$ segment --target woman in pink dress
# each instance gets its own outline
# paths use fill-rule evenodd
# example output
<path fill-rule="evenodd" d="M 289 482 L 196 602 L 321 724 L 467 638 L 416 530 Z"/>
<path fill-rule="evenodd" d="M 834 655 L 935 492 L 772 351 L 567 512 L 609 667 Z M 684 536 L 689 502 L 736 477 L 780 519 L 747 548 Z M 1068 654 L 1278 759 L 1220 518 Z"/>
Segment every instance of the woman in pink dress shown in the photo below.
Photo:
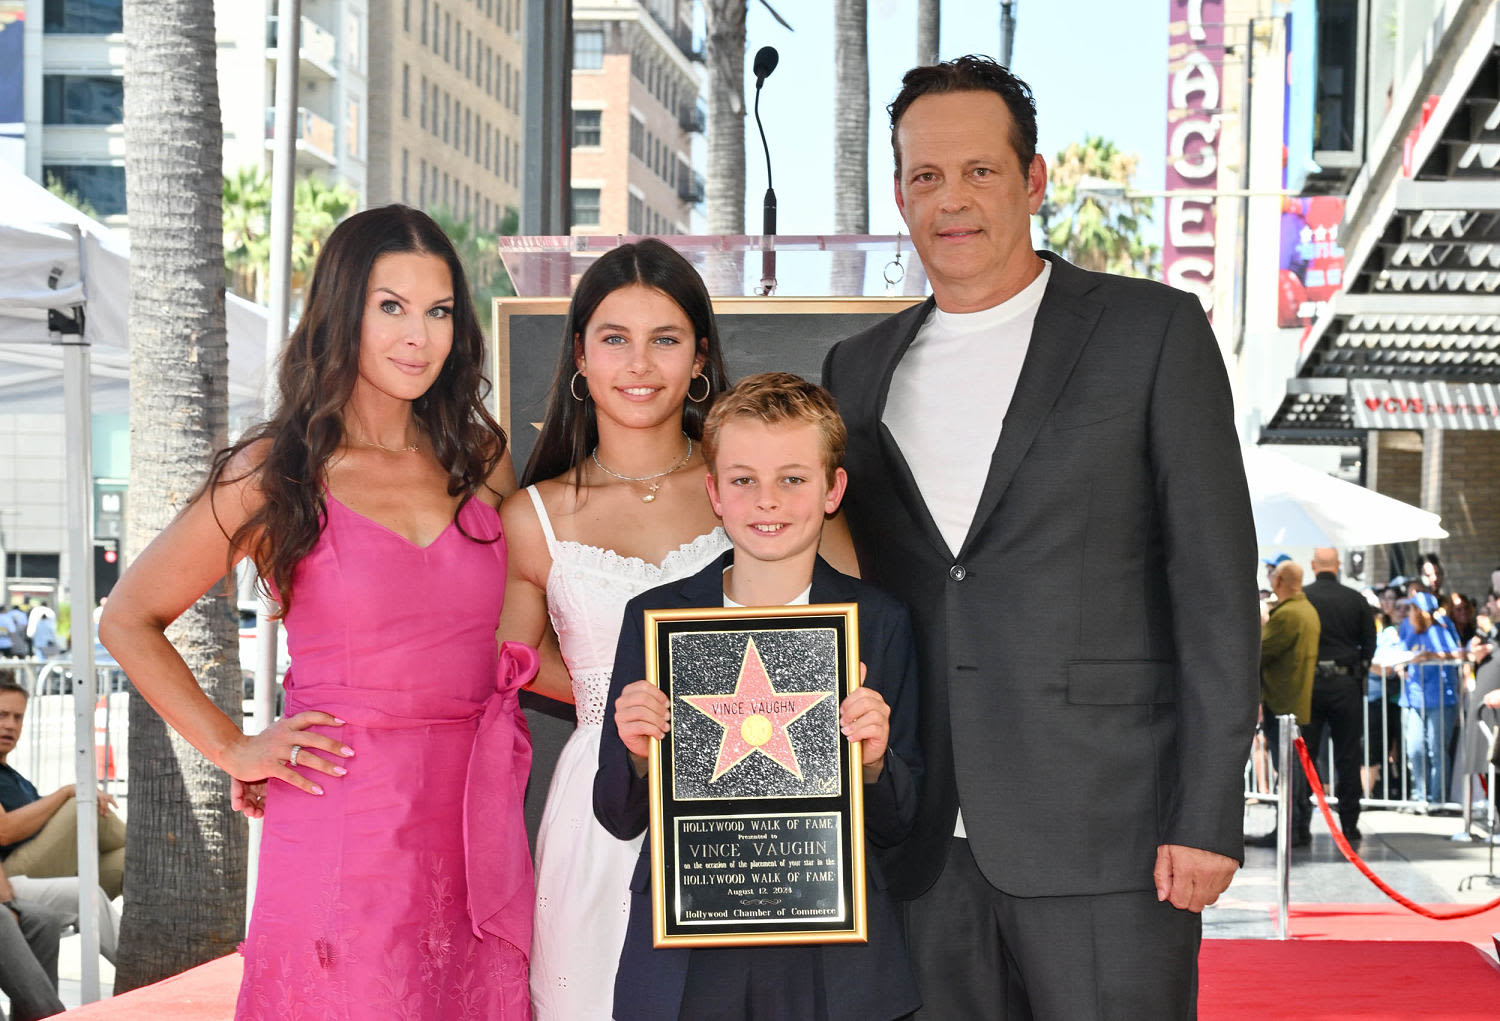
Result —
<path fill-rule="evenodd" d="M 272 418 L 215 458 L 204 488 L 120 578 L 100 623 L 101 638 L 167 723 L 230 775 L 236 807 L 266 820 L 237 1017 L 245 1019 L 516 1019 L 529 1017 L 526 980 L 534 886 L 521 809 L 531 752 L 516 692 L 537 670 L 534 649 L 494 640 L 506 575 L 506 548 L 496 506 L 515 485 L 504 435 L 481 402 L 483 341 L 456 252 L 430 217 L 392 205 L 351 216 L 327 240 L 279 371 L 280 406 Z M 281 601 L 291 654 L 285 719 L 251 737 L 207 698 L 162 631 L 223 575 L 226 562 L 248 555 Z"/>

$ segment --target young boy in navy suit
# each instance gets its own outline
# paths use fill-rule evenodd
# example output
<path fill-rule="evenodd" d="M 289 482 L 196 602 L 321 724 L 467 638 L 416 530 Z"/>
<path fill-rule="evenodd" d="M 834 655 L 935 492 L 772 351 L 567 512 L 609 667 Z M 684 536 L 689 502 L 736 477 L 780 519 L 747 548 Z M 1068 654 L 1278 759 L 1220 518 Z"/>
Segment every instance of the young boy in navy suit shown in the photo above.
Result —
<path fill-rule="evenodd" d="M 917 733 L 916 663 L 906 607 L 873 587 L 837 572 L 817 555 L 824 517 L 836 512 L 847 481 L 842 463 L 847 433 L 829 392 L 787 372 L 750 376 L 717 400 L 704 425 L 708 493 L 735 548 L 695 576 L 650 590 L 628 603 L 617 651 L 594 788 L 594 812 L 603 826 L 622 840 L 638 837 L 648 826 L 647 758 L 651 740 L 664 739 L 670 726 L 668 699 L 644 679 L 643 611 L 662 608 L 856 602 L 863 683 L 840 704 L 840 729 L 849 740 L 862 742 L 866 848 L 891 846 L 905 837 L 915 817 L 921 765 Z M 897 919 L 874 852 L 866 855 L 868 943 L 653 949 L 650 892 L 650 843 L 644 844 L 631 885 L 630 916 L 615 987 L 614 1016 L 619 1021 L 671 1019 L 879 1021 L 907 1015 L 921 1004 Z"/>

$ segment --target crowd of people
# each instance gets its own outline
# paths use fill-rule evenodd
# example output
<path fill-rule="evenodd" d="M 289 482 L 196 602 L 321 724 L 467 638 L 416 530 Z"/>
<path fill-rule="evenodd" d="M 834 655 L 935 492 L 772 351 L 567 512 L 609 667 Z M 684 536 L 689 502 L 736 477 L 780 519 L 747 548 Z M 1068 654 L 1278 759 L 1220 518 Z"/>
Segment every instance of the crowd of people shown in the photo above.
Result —
<path fill-rule="evenodd" d="M 46 600 L 33 600 L 24 602 L 18 601 L 8 607 L 0 608 L 0 658 L 24 659 L 29 658 L 47 659 L 60 655 L 64 647 L 58 628 L 56 613 Z"/>
<path fill-rule="evenodd" d="M 233 805 L 265 822 L 237 1018 L 512 1018 L 1193 1018 L 1202 909 L 1223 893 L 1243 856 L 1240 776 L 1255 717 L 1254 535 L 1223 356 L 1197 299 L 1159 284 L 1085 271 L 1030 245 L 1047 180 L 1030 88 L 992 60 L 969 56 L 908 72 L 890 109 L 896 197 L 934 296 L 829 350 L 821 386 L 784 373 L 758 373 L 731 387 L 707 290 L 688 261 L 657 240 L 622 245 L 596 260 L 575 286 L 541 437 L 517 484 L 506 435 L 484 408 L 483 341 L 458 254 L 430 217 L 400 205 L 357 213 L 324 244 L 279 371 L 279 406 L 267 421 L 213 459 L 205 485 L 121 577 L 99 622 L 101 639 L 164 720 L 230 776 Z M 647 754 L 674 726 L 667 696 L 644 680 L 643 610 L 810 603 L 855 603 L 864 680 L 838 704 L 838 727 L 858 748 L 866 814 L 868 941 L 817 946 L 653 947 L 645 779 Z M 207 698 L 163 631 L 239 558 L 250 558 L 281 607 L 292 650 L 284 719 L 251 736 Z M 520 812 L 532 752 L 517 697 L 523 685 L 576 705 L 579 726 L 557 763 L 534 859 Z M 420 593 L 426 613 L 413 615 L 391 592 Z M 1013 597 L 1018 576 L 1035 586 L 1026 602 Z"/>
<path fill-rule="evenodd" d="M 1443 566 L 1437 553 L 1421 554 L 1416 577 L 1397 576 L 1378 586 L 1357 588 L 1340 580 L 1338 551 L 1327 548 L 1315 550 L 1309 564 L 1317 580 L 1303 587 L 1304 570 L 1284 553 L 1265 561 L 1268 588 L 1262 590 L 1261 725 L 1271 757 L 1277 754 L 1278 715 L 1294 715 L 1310 750 L 1318 755 L 1326 732 L 1330 739 L 1339 817 L 1344 836 L 1358 842 L 1360 799 L 1406 802 L 1421 813 L 1463 798 L 1462 777 L 1481 770 L 1489 744 L 1461 739 L 1484 708 L 1500 709 L 1500 662 L 1493 657 L 1500 634 L 1500 568 L 1495 571 L 1481 609 L 1469 595 L 1445 590 Z M 1293 801 L 1294 847 L 1310 843 L 1310 817 L 1305 780 L 1294 766 L 1298 795 Z M 1248 843 L 1272 846 L 1275 833 L 1250 837 Z M 1474 786 L 1470 797 L 1482 801 L 1483 786 Z"/>

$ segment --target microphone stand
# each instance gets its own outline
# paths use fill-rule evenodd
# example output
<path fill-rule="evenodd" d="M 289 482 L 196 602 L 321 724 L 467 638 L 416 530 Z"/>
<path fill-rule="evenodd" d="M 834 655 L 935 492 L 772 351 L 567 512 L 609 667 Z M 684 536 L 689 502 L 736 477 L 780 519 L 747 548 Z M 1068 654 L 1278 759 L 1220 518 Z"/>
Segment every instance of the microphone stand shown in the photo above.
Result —
<path fill-rule="evenodd" d="M 776 232 L 777 202 L 773 187 L 769 150 L 759 112 L 759 101 L 764 78 L 758 77 L 756 83 L 754 114 L 762 142 L 766 160 L 768 185 L 763 199 L 762 248 L 762 276 L 758 295 L 771 296 L 776 289 L 776 254 L 774 248 L 774 236 Z"/>

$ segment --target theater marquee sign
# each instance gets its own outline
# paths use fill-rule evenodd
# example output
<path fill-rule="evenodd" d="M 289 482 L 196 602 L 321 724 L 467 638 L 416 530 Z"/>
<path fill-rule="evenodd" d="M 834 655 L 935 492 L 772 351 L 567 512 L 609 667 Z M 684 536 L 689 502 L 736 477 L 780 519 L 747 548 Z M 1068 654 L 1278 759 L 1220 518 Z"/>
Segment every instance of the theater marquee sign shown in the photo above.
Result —
<path fill-rule="evenodd" d="M 1169 0 L 1168 164 L 1165 177 L 1167 191 L 1214 189 L 1217 185 L 1217 150 L 1220 131 L 1224 8 L 1223 0 Z M 1166 283 L 1197 295 L 1207 312 L 1212 312 L 1214 275 L 1215 207 L 1213 197 L 1169 194 L 1166 200 L 1166 232 L 1163 249 L 1163 267 Z"/>
<path fill-rule="evenodd" d="M 1438 382 L 1407 382 L 1350 379 L 1350 400 L 1355 428 L 1368 429 L 1415 429 L 1438 428 L 1454 430 L 1500 430 L 1500 389 L 1493 384 L 1458 384 Z"/>

